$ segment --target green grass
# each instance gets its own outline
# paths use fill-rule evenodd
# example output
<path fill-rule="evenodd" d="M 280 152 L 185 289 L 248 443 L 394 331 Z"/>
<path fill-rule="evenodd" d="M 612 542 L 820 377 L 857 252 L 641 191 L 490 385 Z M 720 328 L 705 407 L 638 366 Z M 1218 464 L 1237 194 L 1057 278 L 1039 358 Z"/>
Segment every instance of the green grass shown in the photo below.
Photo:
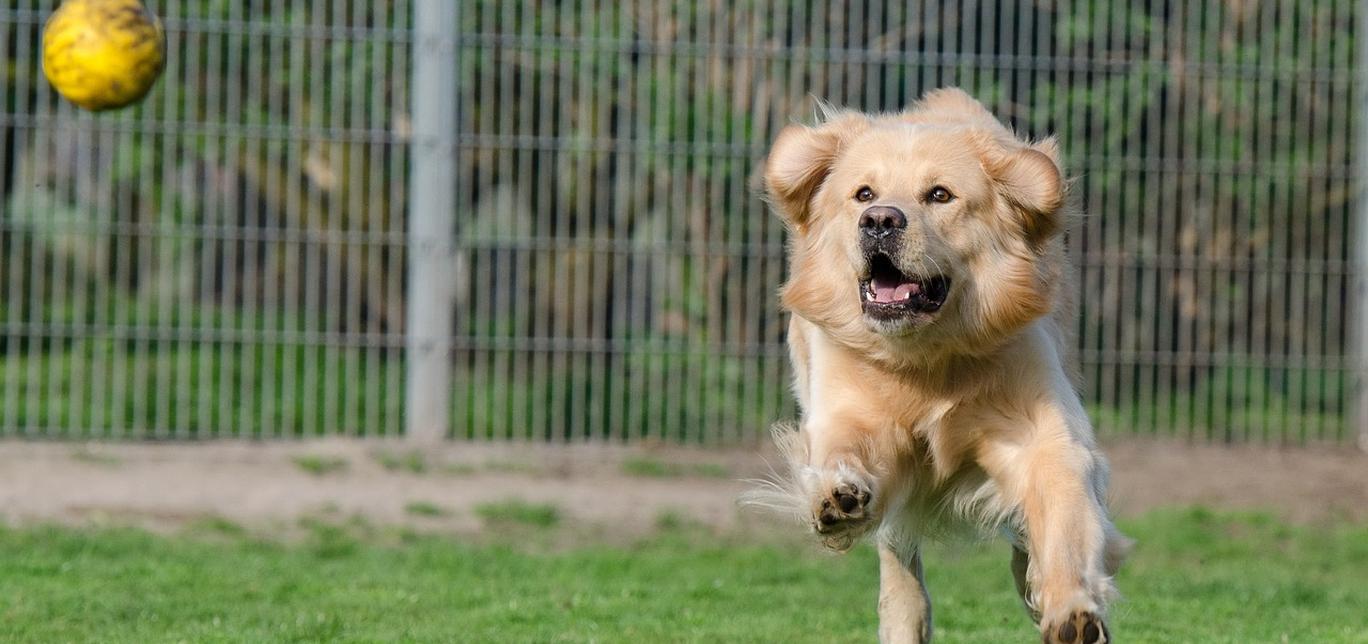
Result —
<path fill-rule="evenodd" d="M 621 465 L 623 473 L 635 476 L 658 478 L 668 478 L 689 476 L 707 478 L 728 478 L 732 473 L 724 466 L 713 463 L 702 463 L 688 464 L 670 463 L 646 457 L 635 457 L 624 460 Z"/>
<path fill-rule="evenodd" d="M 829 556 L 801 546 L 741 541 L 739 537 L 705 538 L 700 531 L 678 528 L 629 547 L 515 547 L 496 534 L 476 542 L 399 534 L 386 538 L 345 526 L 310 523 L 311 537 L 293 544 L 271 543 L 235 530 L 190 531 L 170 538 L 126 529 L 0 528 L 0 641 L 202 642 L 241 641 L 723 641 L 863 642 L 875 639 L 876 559 L 866 546 L 846 556 Z M 1124 526 L 1141 544 L 1118 581 L 1127 598 L 1113 609 L 1113 632 L 1125 642 L 1368 642 L 1368 526 L 1293 527 L 1259 516 L 1177 511 L 1154 514 Z M 926 560 L 939 642 L 1038 642 L 1011 588 L 1005 545 L 993 544 L 930 548 Z"/>
<path fill-rule="evenodd" d="M 485 471 L 502 473 L 519 474 L 536 474 L 541 468 L 532 463 L 509 460 L 491 460 L 483 463 L 482 467 Z"/>
<path fill-rule="evenodd" d="M 12 401 L 0 410 L 0 429 L 72 438 L 102 438 L 114 436 L 247 437 L 341 435 L 398 436 L 403 425 L 404 375 L 400 355 L 390 350 L 292 345 L 192 346 L 87 339 L 38 345 L 0 345 L 0 400 Z M 747 370 L 735 360 L 712 356 L 655 356 L 645 344 L 642 353 L 629 354 L 605 376 L 591 376 L 576 368 L 547 371 L 536 378 L 516 382 L 487 374 L 456 372 L 452 393 L 454 437 L 485 439 L 508 437 L 531 440 L 634 437 L 687 443 L 752 441 L 777 418 L 790 417 L 778 380 L 752 385 L 737 381 Z M 1236 443 L 1344 443 L 1354 436 L 1351 419 L 1342 413 L 1352 384 L 1337 370 L 1223 367 L 1173 391 L 1119 393 L 1121 400 L 1088 402 L 1090 416 L 1104 436 L 1157 435 Z M 728 477 L 730 472 L 717 464 L 684 465 L 640 457 L 623 463 L 625 473 L 654 477 Z M 377 457 L 385 466 L 420 473 L 429 469 L 419 455 L 396 452 Z M 249 330 L 263 327 L 263 321 L 232 320 Z M 511 358 L 496 352 L 487 357 L 497 362 Z"/>
<path fill-rule="evenodd" d="M 93 450 L 90 447 L 82 445 L 73 449 L 70 453 L 71 457 L 75 460 L 89 464 L 112 468 L 121 465 L 122 461 L 117 457 L 113 455 Z"/>
<path fill-rule="evenodd" d="M 551 528 L 560 522 L 560 512 L 555 506 L 547 504 L 540 504 L 530 503 L 518 500 L 506 500 L 501 502 L 481 504 L 476 507 L 476 514 L 487 522 L 497 525 L 506 525 L 513 524 L 543 528 Z"/>
<path fill-rule="evenodd" d="M 0 344 L 0 399 L 14 401 L 0 410 L 0 428 L 74 438 L 100 438 L 114 436 L 238 437 L 347 435 L 394 436 L 402 432 L 405 383 L 402 353 L 389 349 L 273 344 L 184 346 L 184 342 L 146 342 L 86 339 Z M 716 355 L 700 344 L 696 352 L 659 354 L 644 340 L 640 350 L 599 368 L 556 367 L 519 380 L 477 371 L 455 371 L 451 401 L 453 438 L 515 438 L 527 440 L 642 437 L 675 442 L 735 442 L 756 438 L 781 411 L 786 399 L 781 380 L 749 378 L 750 360 Z M 305 331 L 282 321 L 212 318 L 211 327 L 254 333 L 263 330 Z M 520 354 L 507 351 L 480 352 L 478 363 L 505 362 Z M 201 330 L 195 320 L 161 320 L 178 329 Z M 136 326 L 155 326 L 157 322 L 142 319 Z M 55 325 L 60 316 L 40 321 Z"/>
<path fill-rule="evenodd" d="M 405 509 L 406 513 L 416 516 L 429 517 L 439 517 L 448 514 L 447 510 L 436 504 L 424 501 L 416 501 L 406 504 Z"/>
<path fill-rule="evenodd" d="M 401 452 L 379 451 L 374 454 L 376 461 L 385 469 L 391 471 L 403 471 L 415 474 L 421 474 L 427 471 L 428 467 L 427 461 L 423 454 L 416 450 Z"/>
<path fill-rule="evenodd" d="M 313 455 L 296 456 L 293 460 L 297 467 L 316 476 L 321 476 L 342 471 L 348 468 L 348 462 L 342 458 Z"/>
<path fill-rule="evenodd" d="M 442 465 L 440 469 L 440 473 L 450 476 L 469 476 L 479 472 L 479 468 L 471 464 L 463 463 L 451 463 Z"/>
<path fill-rule="evenodd" d="M 312 436 L 333 433 L 398 434 L 401 421 L 403 363 L 370 349 L 265 345 L 180 348 L 165 344 L 145 346 L 90 338 L 47 350 L 11 345 L 0 353 L 0 400 L 12 395 L 15 403 L 0 410 L 0 424 L 68 437 L 97 438 L 123 434 L 196 437 Z M 109 428 L 97 431 L 73 428 Z"/>

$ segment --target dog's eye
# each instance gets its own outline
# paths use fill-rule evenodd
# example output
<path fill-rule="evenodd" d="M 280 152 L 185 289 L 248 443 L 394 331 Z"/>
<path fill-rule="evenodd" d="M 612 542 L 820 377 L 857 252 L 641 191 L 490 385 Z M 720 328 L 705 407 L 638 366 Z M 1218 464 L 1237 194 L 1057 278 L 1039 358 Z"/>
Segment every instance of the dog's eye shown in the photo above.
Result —
<path fill-rule="evenodd" d="M 925 196 L 927 201 L 939 203 L 947 203 L 955 198 L 947 189 L 942 186 L 935 186 L 928 191 Z"/>
<path fill-rule="evenodd" d="M 855 199 L 860 202 L 871 202 L 875 197 L 875 195 L 871 188 L 867 186 L 862 186 L 855 194 Z"/>

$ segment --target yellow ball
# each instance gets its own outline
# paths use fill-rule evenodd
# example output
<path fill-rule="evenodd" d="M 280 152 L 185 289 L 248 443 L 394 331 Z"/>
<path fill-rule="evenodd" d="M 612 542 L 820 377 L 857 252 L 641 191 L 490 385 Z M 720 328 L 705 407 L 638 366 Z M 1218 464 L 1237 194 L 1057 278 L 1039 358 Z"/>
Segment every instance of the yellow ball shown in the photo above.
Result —
<path fill-rule="evenodd" d="M 50 84 L 63 96 L 83 109 L 97 111 L 121 108 L 141 99 L 152 87 L 163 68 L 164 35 L 159 20 L 137 0 L 65 0 L 46 22 L 43 35 L 43 68 Z"/>

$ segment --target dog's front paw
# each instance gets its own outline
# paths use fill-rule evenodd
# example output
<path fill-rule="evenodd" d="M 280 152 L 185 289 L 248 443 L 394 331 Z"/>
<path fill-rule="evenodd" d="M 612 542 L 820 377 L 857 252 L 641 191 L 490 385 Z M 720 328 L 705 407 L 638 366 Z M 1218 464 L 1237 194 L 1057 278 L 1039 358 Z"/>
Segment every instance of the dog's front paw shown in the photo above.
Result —
<path fill-rule="evenodd" d="M 1046 623 L 1042 629 L 1042 640 L 1044 644 L 1106 644 L 1112 641 L 1106 626 L 1101 617 L 1091 611 L 1076 611 L 1061 619 Z"/>
<path fill-rule="evenodd" d="M 832 477 L 824 477 L 828 483 L 820 489 L 814 513 L 813 529 L 820 535 L 824 544 L 829 548 L 840 551 L 848 550 L 869 525 L 873 517 L 872 507 L 873 493 L 869 484 L 854 475 L 843 473 Z"/>

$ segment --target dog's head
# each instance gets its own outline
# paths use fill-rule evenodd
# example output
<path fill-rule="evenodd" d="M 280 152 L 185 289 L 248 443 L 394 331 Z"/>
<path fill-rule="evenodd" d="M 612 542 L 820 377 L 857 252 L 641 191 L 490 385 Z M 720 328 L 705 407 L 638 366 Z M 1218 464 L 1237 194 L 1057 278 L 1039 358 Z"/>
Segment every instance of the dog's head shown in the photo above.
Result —
<path fill-rule="evenodd" d="M 986 351 L 1051 310 L 1062 262 L 1058 241 L 1062 220 L 1063 184 L 1053 141 L 1033 143 L 1019 139 L 970 96 L 955 88 L 933 91 L 904 113 L 881 115 L 838 111 L 816 127 L 790 125 L 779 134 L 766 161 L 764 178 L 768 197 L 791 231 L 791 275 L 781 294 L 786 306 L 846 344 L 895 364 L 913 364 Z"/>

